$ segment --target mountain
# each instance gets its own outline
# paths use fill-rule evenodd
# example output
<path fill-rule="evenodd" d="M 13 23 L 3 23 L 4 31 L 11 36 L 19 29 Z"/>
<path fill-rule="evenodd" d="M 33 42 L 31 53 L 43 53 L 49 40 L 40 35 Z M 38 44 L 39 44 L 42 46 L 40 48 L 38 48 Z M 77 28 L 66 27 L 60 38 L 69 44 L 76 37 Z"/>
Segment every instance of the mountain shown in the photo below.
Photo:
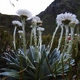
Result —
<path fill-rule="evenodd" d="M 45 30 L 46 35 L 48 33 L 53 33 L 54 30 L 56 26 L 56 21 L 55 21 L 58 14 L 66 12 L 70 12 L 77 15 L 77 17 L 80 21 L 80 0 L 56 0 L 54 1 L 43 11 L 39 14 L 38 15 L 41 19 L 43 22 L 43 27 L 45 27 L 46 32 Z"/>
<path fill-rule="evenodd" d="M 43 22 L 43 26 L 45 29 L 44 33 L 47 34 L 52 34 L 55 29 L 56 25 L 56 16 L 61 13 L 68 12 L 70 12 L 77 15 L 77 17 L 80 21 L 80 0 L 56 0 L 52 2 L 45 10 L 38 14 L 38 15 L 41 19 Z M 3 27 L 12 32 L 13 28 L 12 21 L 15 20 L 20 20 L 20 18 L 18 16 L 14 15 L 12 15 L 0 14 L 0 28 Z M 26 31 L 29 32 L 30 31 L 29 24 L 26 23 Z M 4 27 L 5 26 L 7 27 Z"/>
<path fill-rule="evenodd" d="M 20 17 L 16 15 L 11 15 L 1 14 L 0 12 L 0 29 L 2 29 L 6 31 L 7 30 L 8 32 L 9 30 L 12 35 L 14 29 L 14 25 L 12 23 L 13 20 L 19 20 L 20 22 Z M 29 28 L 30 24 L 26 23 L 26 32 L 30 32 L 30 26 Z M 20 26 L 19 29 L 21 29 Z"/>

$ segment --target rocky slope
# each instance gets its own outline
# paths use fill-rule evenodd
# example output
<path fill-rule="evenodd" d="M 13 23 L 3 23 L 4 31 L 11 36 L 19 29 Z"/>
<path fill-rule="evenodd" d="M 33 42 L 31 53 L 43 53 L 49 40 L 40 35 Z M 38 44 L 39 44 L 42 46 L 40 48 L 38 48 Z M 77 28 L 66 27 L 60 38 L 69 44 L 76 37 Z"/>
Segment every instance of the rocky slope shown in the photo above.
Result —
<path fill-rule="evenodd" d="M 46 30 L 45 33 L 52 33 L 53 32 L 55 27 L 56 27 L 56 26 L 55 22 L 56 24 L 55 20 L 57 15 L 61 13 L 68 12 L 70 12 L 77 15 L 77 17 L 80 21 L 80 0 L 56 0 L 52 2 L 45 10 L 46 11 L 44 11 L 39 14 L 38 13 L 39 18 L 40 16 L 43 21 L 43 28 L 44 26 Z"/>
<path fill-rule="evenodd" d="M 19 16 L 15 15 L 12 15 L 0 14 L 0 27 L 1 29 L 10 31 L 12 35 L 14 29 L 14 25 L 12 23 L 13 20 L 19 20 L 20 22 L 20 20 Z M 27 26 L 30 24 L 26 23 L 26 31 L 29 32 L 30 32 L 30 28 Z M 20 27 L 19 29 L 21 29 Z"/>

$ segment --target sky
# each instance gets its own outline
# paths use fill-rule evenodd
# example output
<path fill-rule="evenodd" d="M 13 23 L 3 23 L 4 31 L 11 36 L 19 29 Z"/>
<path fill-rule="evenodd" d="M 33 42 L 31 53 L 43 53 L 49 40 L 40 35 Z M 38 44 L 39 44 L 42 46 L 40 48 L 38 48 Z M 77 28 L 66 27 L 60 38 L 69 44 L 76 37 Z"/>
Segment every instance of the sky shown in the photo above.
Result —
<path fill-rule="evenodd" d="M 54 0 L 17 0 L 19 1 L 15 0 L 0 0 L 0 13 L 4 14 L 15 15 L 16 15 L 16 11 L 20 9 L 24 9 L 28 10 L 34 15 L 36 15 L 45 10 Z M 14 8 L 14 6 L 10 4 L 10 2 L 14 4 L 15 6 Z"/>

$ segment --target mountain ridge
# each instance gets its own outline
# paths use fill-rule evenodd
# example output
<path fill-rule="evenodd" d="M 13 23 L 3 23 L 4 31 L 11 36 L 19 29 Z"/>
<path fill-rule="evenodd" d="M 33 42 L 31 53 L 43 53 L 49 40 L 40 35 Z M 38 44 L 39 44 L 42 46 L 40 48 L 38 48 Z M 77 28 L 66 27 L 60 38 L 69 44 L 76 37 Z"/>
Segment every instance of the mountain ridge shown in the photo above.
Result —
<path fill-rule="evenodd" d="M 44 26 L 46 30 L 45 33 L 49 32 L 47 33 L 53 33 L 54 30 L 56 26 L 56 21 L 55 21 L 58 14 L 68 12 L 72 13 L 78 16 L 77 17 L 80 21 L 80 0 L 56 0 L 54 1 L 43 11 L 39 14 L 37 15 L 42 19 L 43 23 L 43 28 Z"/>
<path fill-rule="evenodd" d="M 43 25 L 42 25 L 45 29 L 44 33 L 47 34 L 52 34 L 55 29 L 56 25 L 57 27 L 56 22 L 56 16 L 61 13 L 68 12 L 75 14 L 76 14 L 78 19 L 80 20 L 80 0 L 54 0 L 45 10 L 38 14 L 36 15 L 40 17 L 43 22 Z M 5 26 L 10 28 L 11 31 L 11 29 L 14 30 L 10 27 L 13 26 L 12 23 L 13 20 L 20 20 L 20 18 L 16 15 L 12 15 L 0 14 L 0 26 Z M 26 25 L 27 23 L 26 27 L 27 25 L 27 29 L 30 29 L 28 26 L 27 22 Z"/>

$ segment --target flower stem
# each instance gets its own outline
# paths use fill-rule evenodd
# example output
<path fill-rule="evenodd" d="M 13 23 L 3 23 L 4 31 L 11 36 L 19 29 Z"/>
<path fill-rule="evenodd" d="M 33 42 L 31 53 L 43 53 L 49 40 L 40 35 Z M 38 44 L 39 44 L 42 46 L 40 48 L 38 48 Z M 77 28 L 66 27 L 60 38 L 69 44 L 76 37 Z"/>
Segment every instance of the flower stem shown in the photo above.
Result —
<path fill-rule="evenodd" d="M 54 39 L 56 33 L 59 27 L 59 25 L 58 25 L 55 30 L 53 34 L 50 46 L 48 53 L 49 53 L 52 47 L 52 46 Z"/>
<path fill-rule="evenodd" d="M 35 48 L 37 46 L 37 42 L 36 31 L 36 27 L 34 27 L 33 31 L 34 29 L 34 38 Z"/>
<path fill-rule="evenodd" d="M 33 28 L 31 31 L 30 43 L 30 47 L 32 45 L 32 41 L 33 33 Z"/>
<path fill-rule="evenodd" d="M 16 45 L 15 38 L 17 26 L 15 26 L 13 36 L 13 38 L 14 50 L 16 50 Z"/>
<path fill-rule="evenodd" d="M 41 60 L 41 53 L 42 41 L 42 34 L 41 36 L 42 32 L 40 30 L 39 32 L 39 43 L 38 41 L 39 51 L 40 51 L 39 53 L 39 57 Z"/>
<path fill-rule="evenodd" d="M 54 80 L 54 76 L 50 66 L 48 62 L 48 58 L 46 56 L 46 61 L 49 69 L 52 75 L 52 79 Z"/>
<path fill-rule="evenodd" d="M 23 49 L 25 56 L 26 54 L 26 44 L 25 33 L 25 19 L 23 17 L 22 21 L 22 25 L 23 35 Z"/>
<path fill-rule="evenodd" d="M 32 67 L 34 69 L 35 69 L 34 65 L 32 63 L 29 59 L 26 52 L 26 44 L 25 31 L 25 18 L 22 19 L 22 24 L 23 36 L 23 47 L 24 55 L 27 57 L 25 57 L 28 61 Z"/>
<path fill-rule="evenodd" d="M 64 80 L 64 60 L 63 62 L 64 53 L 62 53 L 62 74 Z"/>
<path fill-rule="evenodd" d="M 65 29 L 66 31 L 65 36 L 65 42 L 64 47 L 62 53 L 64 53 L 66 49 L 67 45 L 68 37 L 69 29 L 67 28 L 69 28 L 66 24 Z"/>
<path fill-rule="evenodd" d="M 61 34 L 59 39 L 58 48 L 57 49 L 59 50 L 62 38 L 63 34 L 63 26 L 61 24 Z"/>
<path fill-rule="evenodd" d="M 67 53 L 71 53 L 70 52 L 72 48 L 73 41 L 74 35 L 74 27 L 71 27 L 71 41 L 69 43 L 68 50 L 67 48 Z"/>

